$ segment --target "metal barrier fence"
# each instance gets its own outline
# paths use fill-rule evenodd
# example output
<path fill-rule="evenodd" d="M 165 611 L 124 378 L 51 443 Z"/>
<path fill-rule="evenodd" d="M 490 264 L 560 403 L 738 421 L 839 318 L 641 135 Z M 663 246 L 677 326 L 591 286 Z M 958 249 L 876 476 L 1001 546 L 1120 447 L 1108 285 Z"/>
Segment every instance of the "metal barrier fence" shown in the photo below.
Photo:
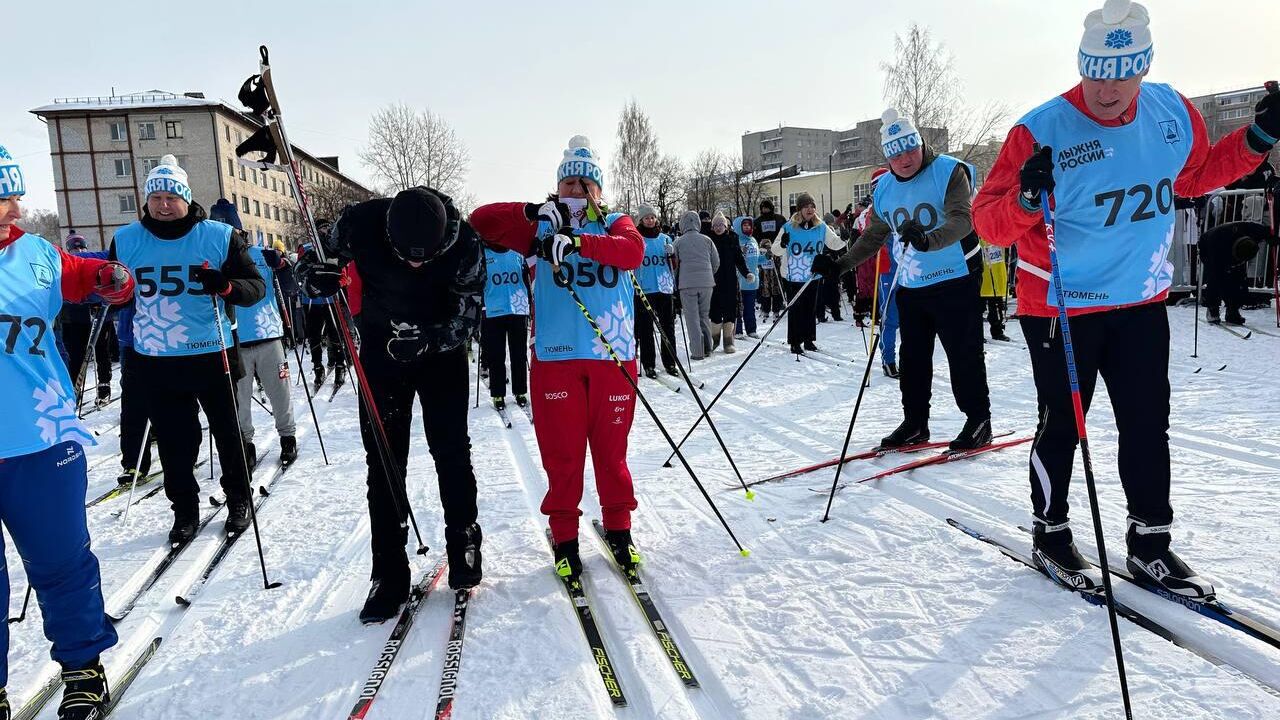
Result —
<path fill-rule="evenodd" d="M 1169 260 L 1173 267 L 1173 293 L 1194 293 L 1199 275 L 1198 256 L 1196 244 L 1202 235 L 1217 226 L 1228 222 L 1251 221 L 1275 228 L 1276 196 L 1261 189 L 1223 190 L 1210 195 L 1201 209 L 1191 208 L 1176 210 L 1175 240 L 1170 250 Z M 1264 243 L 1256 256 L 1247 267 L 1250 291 L 1256 294 L 1272 294 L 1277 286 L 1277 262 L 1280 258 L 1280 247 Z"/>

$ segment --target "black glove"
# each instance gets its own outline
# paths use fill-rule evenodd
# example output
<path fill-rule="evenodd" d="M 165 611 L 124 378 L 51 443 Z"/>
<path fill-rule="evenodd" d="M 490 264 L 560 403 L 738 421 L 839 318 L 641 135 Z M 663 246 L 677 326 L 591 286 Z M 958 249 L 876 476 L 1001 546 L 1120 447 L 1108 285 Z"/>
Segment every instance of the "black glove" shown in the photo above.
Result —
<path fill-rule="evenodd" d="M 224 295 L 230 288 L 230 283 L 219 269 L 211 267 L 197 267 L 192 270 L 191 275 L 192 279 L 201 283 L 205 294 L 218 295 Z"/>
<path fill-rule="evenodd" d="M 427 351 L 427 340 L 421 328 L 416 324 L 393 322 L 391 324 L 392 333 L 386 344 L 388 354 L 392 359 L 403 362 L 412 361 Z"/>
<path fill-rule="evenodd" d="M 565 203 L 558 201 L 548 201 L 540 204 L 531 203 L 525 204 L 525 216 L 532 221 L 540 221 L 548 223 L 553 231 L 557 232 L 570 225 L 571 212 Z"/>
<path fill-rule="evenodd" d="M 906 220 L 899 226 L 898 231 L 901 242 L 905 245 L 909 245 L 918 252 L 927 252 L 929 249 L 929 243 L 927 238 L 925 229 L 921 224 L 914 220 Z"/>
<path fill-rule="evenodd" d="M 329 297 L 337 293 L 341 286 L 341 270 L 335 261 L 329 260 L 321 262 L 304 263 L 302 275 L 302 290 L 308 297 L 315 298 Z"/>
<path fill-rule="evenodd" d="M 1273 91 L 1268 87 L 1269 92 L 1255 105 L 1255 120 L 1256 130 L 1260 130 L 1271 139 L 1269 144 L 1266 138 L 1259 137 L 1256 132 L 1250 132 L 1248 136 L 1251 148 L 1260 153 L 1265 153 L 1273 147 L 1276 139 L 1280 139 L 1280 92 Z"/>
<path fill-rule="evenodd" d="M 812 272 L 823 277 L 835 277 L 838 270 L 837 265 L 834 259 L 825 253 L 821 253 L 814 257 L 812 265 Z"/>
<path fill-rule="evenodd" d="M 429 351 L 435 353 L 450 352 L 460 347 L 466 340 L 469 334 L 468 324 L 458 317 L 447 322 L 427 327 L 425 333 Z"/>
<path fill-rule="evenodd" d="M 1043 146 L 1025 161 L 1020 171 L 1020 187 L 1023 199 L 1028 206 L 1035 208 L 1040 206 L 1041 190 L 1052 193 L 1055 187 L 1055 182 L 1053 178 L 1053 152 L 1051 147 Z"/>
<path fill-rule="evenodd" d="M 550 235 L 542 239 L 539 249 L 539 256 L 555 265 L 561 264 L 566 256 L 578 252 L 580 241 L 578 237 L 561 233 Z"/>

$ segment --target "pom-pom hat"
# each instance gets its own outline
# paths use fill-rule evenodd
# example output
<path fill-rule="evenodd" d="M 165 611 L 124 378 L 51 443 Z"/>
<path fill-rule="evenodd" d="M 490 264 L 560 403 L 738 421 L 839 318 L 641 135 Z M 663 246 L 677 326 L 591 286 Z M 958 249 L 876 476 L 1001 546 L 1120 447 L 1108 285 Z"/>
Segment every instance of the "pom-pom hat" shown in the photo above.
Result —
<path fill-rule="evenodd" d="M 189 186 L 187 172 L 180 167 L 174 155 L 166 154 L 161 159 L 159 164 L 149 172 L 144 187 L 144 192 L 147 197 L 156 192 L 167 192 L 179 196 L 189 204 L 192 200 L 192 193 Z"/>
<path fill-rule="evenodd" d="M 578 177 L 584 178 L 595 182 L 597 186 L 603 189 L 603 173 L 596 156 L 590 145 L 589 139 L 581 135 L 577 135 L 571 138 L 557 171 L 557 183 L 567 178 Z"/>
<path fill-rule="evenodd" d="M 1078 55 L 1079 72 L 1082 77 L 1097 80 L 1115 79 L 1121 80 L 1144 74 L 1151 65 L 1153 51 L 1148 12 L 1144 6 L 1130 0 L 1106 0 L 1102 9 L 1091 11 L 1086 17 Z"/>
<path fill-rule="evenodd" d="M 21 169 L 17 162 L 4 147 L 0 145 L 0 198 L 17 197 L 25 195 L 25 183 Z"/>
<path fill-rule="evenodd" d="M 895 108 L 888 108 L 882 115 L 881 139 L 883 152 L 886 158 L 892 158 L 902 153 L 922 146 L 921 136 L 909 118 L 901 117 Z"/>

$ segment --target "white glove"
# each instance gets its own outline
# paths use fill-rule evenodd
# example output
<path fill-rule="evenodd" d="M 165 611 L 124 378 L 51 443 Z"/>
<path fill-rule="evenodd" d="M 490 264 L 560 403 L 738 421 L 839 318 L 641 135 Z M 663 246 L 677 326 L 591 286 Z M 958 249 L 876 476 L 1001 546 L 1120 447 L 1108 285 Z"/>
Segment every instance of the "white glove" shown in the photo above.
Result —
<path fill-rule="evenodd" d="M 554 265 L 560 265 L 568 254 L 577 252 L 578 246 L 576 238 L 561 234 L 557 234 L 543 240 L 541 251 L 543 258 Z"/>
<path fill-rule="evenodd" d="M 566 213 L 567 207 L 563 204 L 556 201 L 547 201 L 538 208 L 538 219 L 549 223 L 553 231 L 557 231 L 561 228 L 569 224 L 569 217 Z"/>
<path fill-rule="evenodd" d="M 753 273 L 749 273 L 746 277 L 748 283 L 755 283 L 758 277 Z"/>

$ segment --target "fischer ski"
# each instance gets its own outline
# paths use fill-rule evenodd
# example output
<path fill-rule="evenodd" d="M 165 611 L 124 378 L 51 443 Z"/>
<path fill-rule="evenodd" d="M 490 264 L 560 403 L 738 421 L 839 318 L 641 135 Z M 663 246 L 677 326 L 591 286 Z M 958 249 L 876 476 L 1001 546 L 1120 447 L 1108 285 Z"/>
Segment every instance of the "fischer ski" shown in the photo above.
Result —
<path fill-rule="evenodd" d="M 1234 666 L 1208 650 L 1197 646 L 1179 634 L 1142 613 L 1116 600 L 1114 609 L 1117 615 L 1179 647 L 1187 650 L 1234 676 L 1250 681 L 1272 695 L 1280 697 L 1280 689 Z M 1091 604 L 1105 606 L 1106 600 L 1101 587 L 1093 590 L 1067 587 L 1054 580 L 1026 553 L 951 518 L 947 518 L 946 522 L 953 527 L 971 537 L 994 547 L 1007 557 L 1034 570 L 1059 588 L 1075 593 Z"/>
<path fill-rule="evenodd" d="M 627 702 L 620 683 L 615 673 L 613 663 L 609 656 L 581 580 L 571 580 L 556 573 L 556 577 L 561 583 L 574 607 L 578 620 L 612 704 L 616 707 L 625 707 Z M 546 533 L 547 541 L 555 547 L 549 528 Z"/>
<path fill-rule="evenodd" d="M 504 426 L 508 429 L 512 429 L 512 424 L 509 416 L 505 408 L 501 408 L 491 405 L 500 418 Z"/>
<path fill-rule="evenodd" d="M 968 450 L 947 450 L 941 453 L 885 470 L 868 477 L 857 480 L 854 484 L 865 483 L 927 466 L 942 464 L 974 457 L 982 454 L 1007 448 L 1030 442 L 1034 437 L 1026 437 L 1013 440 L 985 445 L 980 447 Z M 814 492 L 826 494 L 830 492 L 829 488 L 810 488 Z M 837 487 L 837 491 L 846 488 L 848 483 L 843 483 Z"/>
<path fill-rule="evenodd" d="M 456 590 L 450 633 L 443 666 L 435 716 L 436 720 L 446 720 L 451 717 L 457 688 L 457 679 L 460 668 L 467 610 L 471 599 L 472 589 Z"/>
<path fill-rule="evenodd" d="M 700 686 L 660 613 L 647 587 L 640 578 L 638 569 L 629 573 L 624 571 L 614 560 L 612 563 L 627 582 L 630 590 L 673 668 L 681 680 L 687 687 L 696 688 Z M 598 536 L 608 549 L 603 527 L 599 521 L 593 519 L 593 524 Z M 613 553 L 607 553 L 612 558 Z"/>
<path fill-rule="evenodd" d="M 408 599 L 370 674 L 366 680 L 359 696 L 349 715 L 349 720 L 361 720 L 366 716 L 376 697 L 412 626 L 418 610 L 442 578 L 447 564 L 446 559 L 442 558 L 424 576 L 420 582 L 412 588 Z"/>

